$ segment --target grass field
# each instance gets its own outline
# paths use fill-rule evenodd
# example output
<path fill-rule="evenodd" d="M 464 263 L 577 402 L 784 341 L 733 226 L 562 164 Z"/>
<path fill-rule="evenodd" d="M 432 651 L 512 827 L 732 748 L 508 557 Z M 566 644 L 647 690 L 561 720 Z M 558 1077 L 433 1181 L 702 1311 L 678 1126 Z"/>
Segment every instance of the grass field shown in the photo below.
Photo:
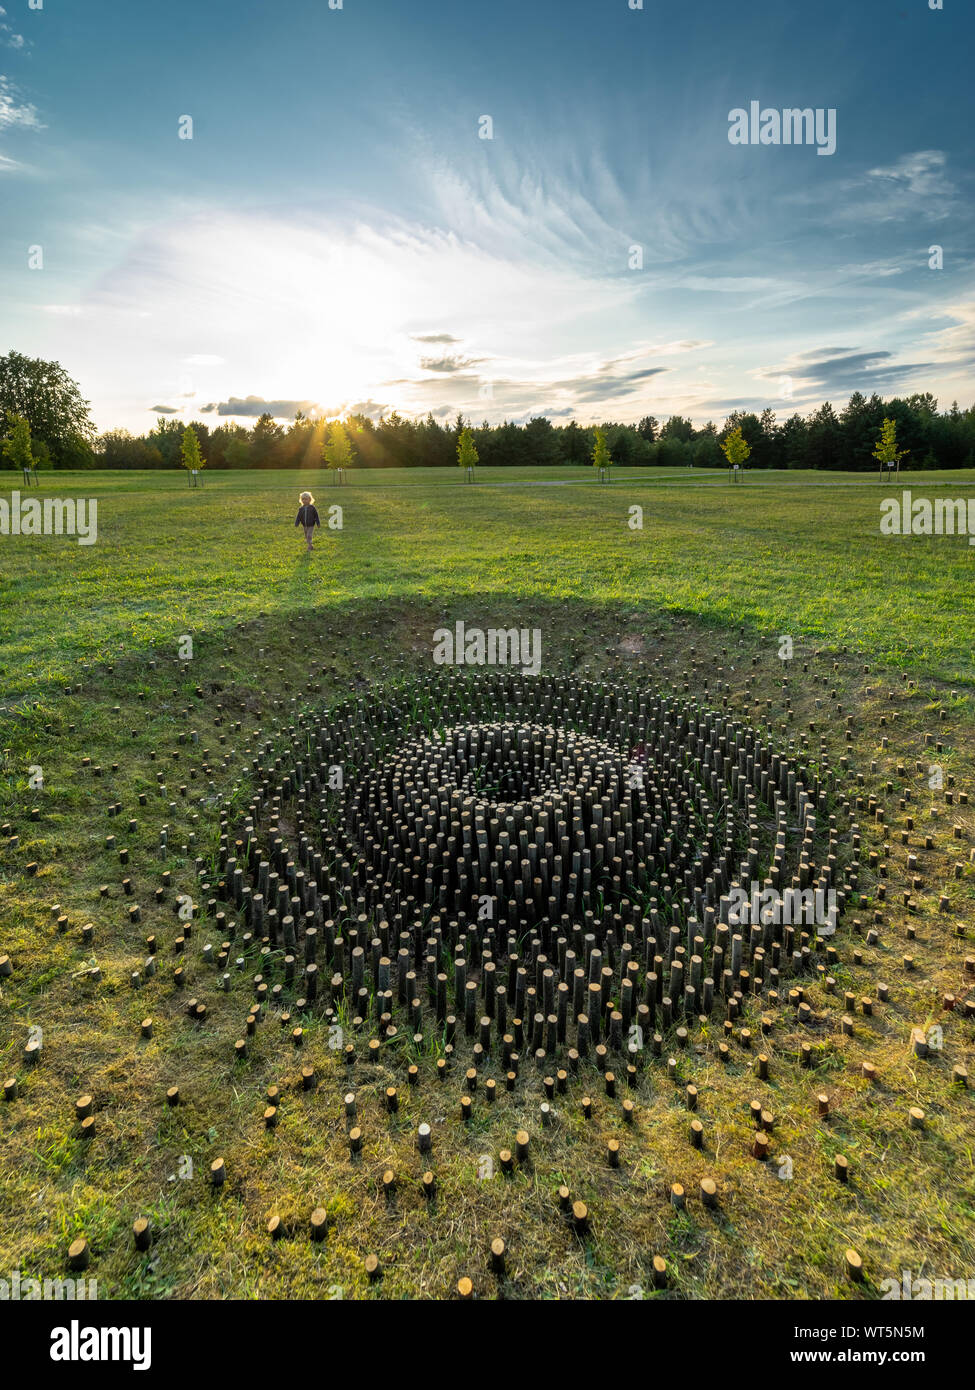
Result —
<path fill-rule="evenodd" d="M 970 598 L 973 554 L 964 537 L 881 537 L 879 499 L 889 491 L 863 476 L 779 475 L 734 488 L 700 474 L 668 479 L 620 476 L 600 487 L 582 470 L 554 470 L 540 479 L 523 470 L 481 470 L 479 485 L 468 487 L 446 470 L 358 473 L 344 490 L 322 485 L 319 500 L 344 506 L 343 531 L 324 531 L 319 555 L 307 562 L 292 526 L 303 475 L 213 473 L 199 492 L 173 474 L 51 474 L 44 479 L 40 494 L 97 498 L 99 543 L 86 548 L 63 538 L 4 538 L 0 579 L 0 661 L 7 702 L 73 676 L 81 663 L 166 644 L 201 626 L 211 632 L 266 611 L 289 623 L 305 606 L 420 597 L 450 606 L 476 596 L 525 604 L 622 602 L 690 616 L 715 629 L 741 627 L 756 635 L 798 634 L 967 684 L 975 674 Z M 938 474 L 904 474 L 900 484 L 923 496 L 938 493 Z M 972 474 L 949 477 L 953 497 L 975 486 Z M 630 530 L 628 508 L 644 507 L 643 530 Z M 569 479 L 573 486 L 537 486 Z"/>
<path fill-rule="evenodd" d="M 198 493 L 173 474 L 47 474 L 39 493 L 98 499 L 98 542 L 0 536 L 0 948 L 13 968 L 0 979 L 0 1079 L 17 1079 L 18 1099 L 0 1105 L 0 1266 L 42 1278 L 63 1277 L 68 1244 L 83 1234 L 101 1297 L 449 1297 L 466 1274 L 480 1296 L 551 1298 L 877 1297 L 887 1276 L 970 1277 L 975 1273 L 975 1157 L 972 1094 L 953 1072 L 973 1063 L 975 916 L 973 549 L 964 537 L 886 539 L 879 534 L 879 484 L 861 478 L 777 475 L 730 488 L 721 475 L 618 476 L 606 487 L 575 471 L 482 470 L 474 488 L 437 469 L 355 476 L 344 489 L 294 474 L 210 474 Z M 215 866 L 221 805 L 235 818 L 248 801 L 250 761 L 265 740 L 284 759 L 297 716 L 394 681 L 430 676 L 433 629 L 454 622 L 541 630 L 544 671 L 685 694 L 772 734 L 815 766 L 827 757 L 847 796 L 863 798 L 861 891 L 836 937 L 835 996 L 815 974 L 804 984 L 815 1021 L 802 1026 L 792 1008 L 749 999 L 730 1033 L 731 1061 L 719 1062 L 720 1021 L 694 1027 L 684 1052 L 670 1033 L 638 1083 L 632 1127 L 591 1066 L 558 1105 L 553 1127 L 538 1127 L 541 1080 L 533 1072 L 465 1127 L 458 1117 L 460 1080 L 406 1082 L 401 1054 L 345 1069 L 319 1016 L 306 1019 L 303 1054 L 318 1070 L 318 1090 L 301 1092 L 298 1053 L 269 1018 L 246 1064 L 232 1059 L 260 968 L 280 981 L 280 962 L 254 959 L 223 993 L 201 953 L 215 932 L 204 915 L 183 943 L 188 988 L 173 985 L 177 893 L 199 893 L 194 860 Z M 301 486 L 343 509 L 342 530 L 325 530 L 308 558 L 292 525 Z M 507 1178 L 479 1179 L 479 1158 L 509 1144 L 521 1125 L 532 1131 L 533 1158 Z M 421 1196 L 414 1126 L 425 1117 L 436 1127 L 437 1201 Z M 751 1101 L 771 1111 L 772 1158 L 790 1158 L 793 1177 L 752 1157 Z M 955 497 L 975 491 L 975 475 L 902 475 L 898 487 Z M 562 1183 L 589 1204 L 593 1229 L 584 1240 L 560 1219 L 556 1191 Z M 673 1050 L 679 1082 L 696 1081 L 705 1146 L 690 1146 L 683 1092 L 664 1068 Z M 342 1094 L 355 1090 L 365 1149 L 350 1164 Z M 943 1042 L 922 1059 L 911 1052 L 911 1029 L 939 1027 Z M 159 972 L 132 989 L 150 933 L 159 940 Z M 281 1086 L 281 1123 L 271 1132 L 261 1123 L 268 1085 Z M 488 1245 L 500 1235 L 510 1251 L 504 1280 L 488 1273 Z M 770 1055 L 770 1079 L 758 1079 L 744 1024 Z M 93 1096 L 95 1136 L 81 1137 L 74 1101 Z M 153 1225 L 150 1251 L 135 1250 L 130 1225 L 141 1215 Z M 708 1174 L 721 1189 L 716 1211 L 691 1196 Z M 228 1183 L 214 1193 L 205 1178 L 214 1157 L 225 1158 Z M 864 1257 L 864 1283 L 844 1277 L 846 1247 Z M 42 1061 L 28 1066 L 23 1049 L 36 1028 L 43 1031 Z M 326 1239 L 309 1241 L 308 1216 L 326 1210 Z M 186 994 L 207 1002 L 203 1025 L 186 1019 Z M 607 1138 L 622 1140 L 621 1167 L 605 1164 Z M 396 1117 L 382 1109 L 388 1084 L 404 1097 Z M 278 1214 L 291 1238 L 271 1242 L 266 1222 Z M 366 1254 L 381 1256 L 383 1279 L 369 1283 Z M 667 1198 L 676 1181 L 690 1194 L 684 1211 Z M 849 1182 L 833 1177 L 837 1153 L 850 1160 Z M 787 667 L 778 657 L 783 634 L 796 644 Z M 667 1261 L 664 1285 L 654 1285 L 653 1256 Z M 629 529 L 630 506 L 644 508 L 643 530 Z M 181 636 L 193 637 L 193 660 L 178 659 Z M 588 1087 L 594 1119 L 583 1120 L 578 1101 Z M 386 1168 L 398 1175 L 395 1197 L 381 1187 Z M 805 1039 L 814 1043 L 811 1070 L 799 1061 Z M 944 785 L 928 787 L 935 761 Z M 0 496 L 17 485 L 0 473 Z"/>

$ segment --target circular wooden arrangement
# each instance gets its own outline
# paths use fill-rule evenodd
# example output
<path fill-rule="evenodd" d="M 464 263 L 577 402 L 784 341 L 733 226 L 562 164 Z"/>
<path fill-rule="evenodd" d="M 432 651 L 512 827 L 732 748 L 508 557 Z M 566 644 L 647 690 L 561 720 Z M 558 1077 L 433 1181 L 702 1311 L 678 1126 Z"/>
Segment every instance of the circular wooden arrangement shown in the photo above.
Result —
<path fill-rule="evenodd" d="M 216 894 L 240 917 L 246 943 L 285 953 L 286 984 L 298 1013 L 344 1001 L 384 1039 L 422 1036 L 431 1009 L 439 1032 L 452 1045 L 458 1018 L 481 1052 L 526 1053 L 543 1069 L 553 1057 L 648 1048 L 655 1030 L 717 1009 L 734 1018 L 744 993 L 771 993 L 816 967 L 812 893 L 837 894 L 827 931 L 858 881 L 859 836 L 844 815 L 853 848 L 842 871 L 831 772 L 821 764 L 816 776 L 744 725 L 690 702 L 575 679 L 491 673 L 422 680 L 377 699 L 349 699 L 325 717 L 299 716 L 289 732 L 293 756 L 253 762 L 257 789 L 235 844 L 224 821 Z M 346 1060 L 374 1050 L 345 1040 Z M 764 892 L 760 914 L 741 906 Z"/>

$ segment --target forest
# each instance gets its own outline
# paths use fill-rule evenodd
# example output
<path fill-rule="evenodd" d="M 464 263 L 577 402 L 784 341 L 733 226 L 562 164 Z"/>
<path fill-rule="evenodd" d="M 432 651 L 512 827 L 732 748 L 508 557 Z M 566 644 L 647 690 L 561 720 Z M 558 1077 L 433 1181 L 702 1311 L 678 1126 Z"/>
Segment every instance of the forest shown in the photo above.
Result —
<path fill-rule="evenodd" d="M 876 470 L 873 452 L 885 418 L 896 421 L 898 446 L 906 451 L 905 466 L 922 469 L 975 467 L 975 407 L 962 411 L 955 402 L 943 413 L 929 392 L 891 400 L 855 393 L 839 413 L 828 401 L 806 419 L 796 412 L 780 422 L 770 408 L 761 413 L 733 412 L 721 426 L 710 420 L 699 428 L 680 414 L 661 422 L 647 415 L 636 424 L 606 422 L 601 425 L 614 466 L 716 468 L 728 466 L 720 444 L 738 426 L 750 447 L 749 469 Z M 481 466 L 591 465 L 596 427 L 571 421 L 560 424 L 538 415 L 523 423 L 474 424 L 460 415 L 447 424 L 430 415 L 417 421 L 394 412 L 378 421 L 355 415 L 344 421 L 351 445 L 353 466 L 371 468 L 457 466 L 457 437 L 466 425 L 472 432 Z M 250 429 L 236 422 L 214 427 L 192 421 L 207 468 L 305 468 L 323 466 L 323 448 L 330 422 L 298 417 L 288 426 L 263 414 Z M 119 429 L 101 436 L 95 445 L 101 467 L 166 468 L 179 466 L 184 422 L 160 418 L 152 431 L 138 439 Z"/>
<path fill-rule="evenodd" d="M 748 469 L 876 470 L 874 451 L 885 419 L 893 420 L 905 467 L 913 469 L 975 468 L 975 405 L 962 410 L 955 401 L 944 411 L 930 392 L 887 398 L 855 392 L 839 411 L 828 400 L 806 416 L 796 411 L 781 420 L 770 407 L 760 413 L 735 411 L 720 424 L 710 420 L 699 426 L 680 414 L 661 420 L 646 414 L 638 422 L 558 423 L 540 415 L 525 420 L 475 424 L 461 414 L 448 421 L 431 414 L 417 420 L 394 411 L 379 419 L 353 414 L 339 421 L 297 414 L 289 423 L 262 413 L 249 428 L 236 418 L 217 425 L 162 416 L 141 436 L 119 428 L 97 433 L 77 385 L 60 365 L 11 353 L 0 361 L 0 422 L 16 415 L 27 421 L 38 467 L 168 469 L 182 466 L 184 431 L 191 425 L 199 443 L 201 466 L 212 469 L 305 469 L 328 466 L 327 454 L 344 456 L 349 466 L 367 468 L 457 466 L 457 440 L 465 427 L 471 430 L 481 466 L 588 466 L 592 462 L 596 430 L 602 430 L 612 464 L 619 467 L 718 468 L 727 466 L 720 444 L 737 428 L 749 446 Z"/>

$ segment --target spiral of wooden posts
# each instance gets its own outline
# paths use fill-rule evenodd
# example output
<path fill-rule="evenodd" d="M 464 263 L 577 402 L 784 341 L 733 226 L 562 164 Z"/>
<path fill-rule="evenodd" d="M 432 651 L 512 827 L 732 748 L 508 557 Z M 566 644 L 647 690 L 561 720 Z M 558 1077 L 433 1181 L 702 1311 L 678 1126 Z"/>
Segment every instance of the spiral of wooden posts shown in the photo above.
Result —
<path fill-rule="evenodd" d="M 859 828 L 837 811 L 833 773 L 823 761 L 814 773 L 771 746 L 753 729 L 690 701 L 599 683 L 492 672 L 431 677 L 373 699 L 351 698 L 324 716 L 300 716 L 290 730 L 291 756 L 254 758 L 256 791 L 233 844 L 226 817 L 220 847 L 220 880 L 206 909 L 248 945 L 285 956 L 285 988 L 299 1011 L 350 1000 L 358 1018 L 378 1018 L 380 1037 L 422 1036 L 430 1011 L 449 1045 L 459 1017 L 478 1054 L 530 1049 L 536 1060 L 597 1049 L 649 1051 L 653 1032 L 716 1009 L 731 1017 L 748 991 L 778 999 L 783 980 L 814 969 L 817 927 L 800 903 L 816 890 L 837 894 L 829 931 L 858 880 Z M 762 890 L 779 911 L 742 913 L 740 904 Z"/>

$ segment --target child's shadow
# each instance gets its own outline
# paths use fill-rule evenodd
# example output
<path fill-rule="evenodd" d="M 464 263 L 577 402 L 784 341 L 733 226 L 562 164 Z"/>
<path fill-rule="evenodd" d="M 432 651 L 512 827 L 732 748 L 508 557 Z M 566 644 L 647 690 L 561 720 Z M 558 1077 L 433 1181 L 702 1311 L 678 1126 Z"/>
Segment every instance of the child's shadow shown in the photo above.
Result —
<path fill-rule="evenodd" d="M 291 570 L 287 588 L 288 601 L 293 606 L 300 606 L 304 603 L 310 604 L 320 595 L 322 582 L 318 566 L 315 562 L 321 558 L 317 549 L 311 553 L 303 549 L 295 558 Z"/>

